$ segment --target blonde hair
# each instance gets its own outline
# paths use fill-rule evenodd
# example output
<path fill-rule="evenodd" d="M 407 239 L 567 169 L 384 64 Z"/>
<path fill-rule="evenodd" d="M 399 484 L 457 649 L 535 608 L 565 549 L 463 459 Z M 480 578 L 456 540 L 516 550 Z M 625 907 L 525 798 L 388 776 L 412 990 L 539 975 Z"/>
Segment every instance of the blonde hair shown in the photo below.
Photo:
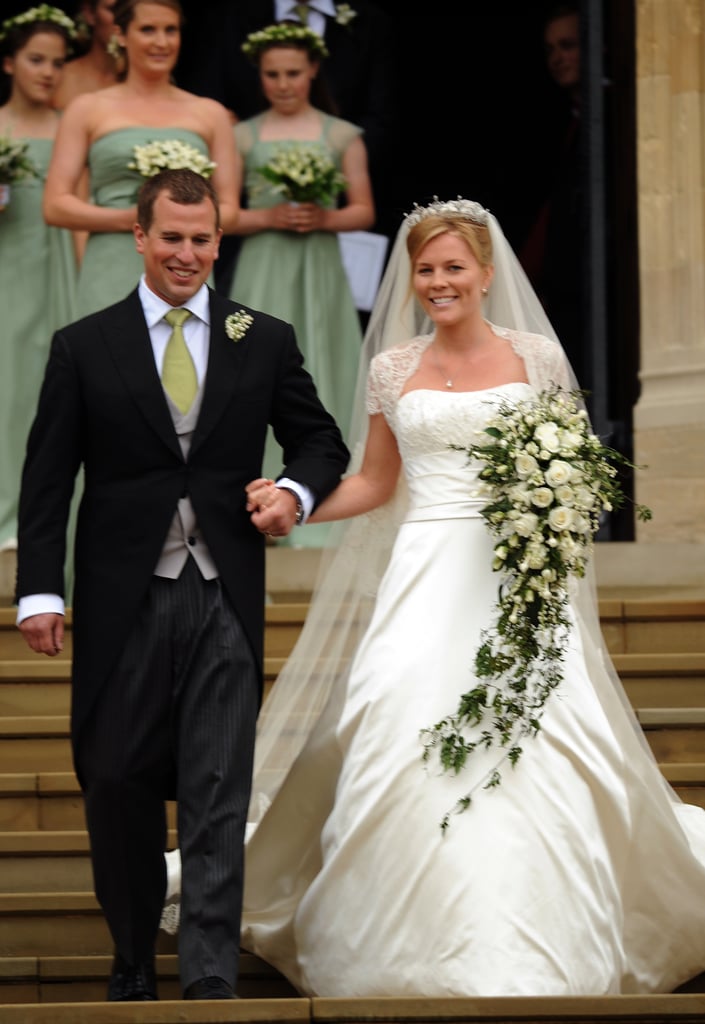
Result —
<path fill-rule="evenodd" d="M 416 258 L 425 245 L 434 238 L 446 233 L 455 235 L 466 243 L 482 268 L 487 269 L 493 265 L 493 252 L 489 229 L 486 224 L 479 224 L 462 217 L 430 213 L 409 229 L 406 244 L 413 274 L 413 269 Z"/>

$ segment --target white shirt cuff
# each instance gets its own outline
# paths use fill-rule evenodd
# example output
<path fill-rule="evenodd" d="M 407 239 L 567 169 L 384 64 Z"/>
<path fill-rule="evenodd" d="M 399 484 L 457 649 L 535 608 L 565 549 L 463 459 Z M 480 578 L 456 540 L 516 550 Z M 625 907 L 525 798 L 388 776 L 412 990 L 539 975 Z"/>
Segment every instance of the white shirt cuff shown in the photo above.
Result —
<path fill-rule="evenodd" d="M 276 485 L 283 488 L 287 488 L 291 490 L 298 496 L 303 508 L 303 517 L 301 525 L 305 523 L 312 511 L 315 502 L 315 498 L 311 490 L 305 485 L 286 477 L 282 477 L 276 480 Z"/>
<path fill-rule="evenodd" d="M 59 595 L 51 594 L 38 594 L 22 597 L 19 601 L 16 622 L 18 626 L 25 619 L 33 615 L 42 614 L 57 613 L 63 615 L 65 614 L 65 604 L 63 599 Z"/>

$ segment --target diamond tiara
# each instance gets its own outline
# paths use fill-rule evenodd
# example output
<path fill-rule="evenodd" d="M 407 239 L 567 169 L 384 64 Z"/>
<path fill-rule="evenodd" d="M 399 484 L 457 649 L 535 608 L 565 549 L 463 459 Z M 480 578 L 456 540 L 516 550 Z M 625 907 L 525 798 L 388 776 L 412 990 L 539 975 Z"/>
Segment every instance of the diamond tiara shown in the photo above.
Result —
<path fill-rule="evenodd" d="M 413 209 L 405 218 L 406 223 L 410 228 L 429 216 L 438 216 L 466 220 L 479 225 L 486 225 L 488 221 L 488 211 L 478 202 L 464 199 L 459 196 L 454 200 L 442 201 L 435 195 L 434 200 L 429 205 L 424 207 L 415 203 Z"/>

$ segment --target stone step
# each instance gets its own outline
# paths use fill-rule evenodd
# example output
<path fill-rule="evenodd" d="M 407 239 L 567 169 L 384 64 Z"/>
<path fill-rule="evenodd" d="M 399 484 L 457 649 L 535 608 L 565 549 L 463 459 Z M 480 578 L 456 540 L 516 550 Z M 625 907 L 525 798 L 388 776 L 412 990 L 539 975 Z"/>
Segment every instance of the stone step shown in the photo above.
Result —
<path fill-rule="evenodd" d="M 288 602 L 265 605 L 265 657 L 284 657 L 290 653 L 301 630 L 308 608 L 308 603 Z M 70 661 L 72 654 L 72 620 L 71 609 L 67 610 L 65 624 L 65 644 L 62 653 L 51 659 L 33 652 L 28 648 L 22 635 L 15 625 L 16 610 L 12 608 L 0 608 L 0 660 L 52 661 L 50 662 Z"/>
<path fill-rule="evenodd" d="M 617 599 L 602 598 L 599 602 L 599 612 L 603 634 L 610 653 L 696 652 L 705 650 L 705 600 Z M 286 657 L 292 650 L 306 617 L 309 605 L 304 601 L 283 601 L 265 605 L 265 657 Z M 16 609 L 0 607 L 0 659 L 38 661 L 47 659 L 30 651 L 15 624 Z M 72 650 L 72 616 L 69 608 L 66 617 L 65 650 L 53 661 L 70 661 Z"/>
<path fill-rule="evenodd" d="M 705 600 L 614 600 L 600 599 L 599 606 L 601 626 L 610 653 L 615 654 L 696 652 L 705 650 Z"/>
<path fill-rule="evenodd" d="M 527 1024 L 686 1024 L 702 1024 L 705 1012 L 705 998 L 701 992 L 680 992 L 675 994 L 657 995 L 589 997 L 520 997 L 431 999 L 418 997 L 349 999 L 313 998 L 244 998 L 235 1005 L 221 1001 L 194 1003 L 165 999 L 156 1003 L 109 1004 L 94 1002 L 58 1002 L 6 1005 L 0 1011 L 2 1024 L 178 1024 L 216 1024 L 235 1021 L 245 1024 L 371 1024 Z"/>
<path fill-rule="evenodd" d="M 659 762 L 687 762 L 702 759 L 705 754 L 705 706 L 698 708 L 642 708 L 636 710 L 637 717 L 655 756 Z"/>
<path fill-rule="evenodd" d="M 63 772 L 17 773 L 0 774 L 0 835 L 5 831 L 58 830 L 81 830 L 84 826 L 84 813 L 82 796 L 78 782 L 72 770 Z M 175 829 L 176 805 L 172 802 L 167 802 L 167 819 L 170 827 Z"/>
<path fill-rule="evenodd" d="M 83 826 L 83 807 L 78 783 L 72 770 L 68 735 L 69 721 L 67 716 L 0 717 L 0 737 L 5 741 L 0 752 L 0 764 L 30 764 L 36 768 L 50 757 L 66 762 L 66 768 L 28 771 L 3 770 L 0 776 L 0 830 L 59 829 L 77 829 Z M 705 707 L 649 707 L 637 709 L 637 715 L 656 758 L 672 772 L 676 764 L 699 765 L 705 753 Z M 691 795 L 690 802 L 700 803 L 700 793 Z M 705 784 L 705 778 L 694 779 L 691 785 Z M 169 807 L 170 823 L 174 821 L 174 807 Z"/>
<path fill-rule="evenodd" d="M 111 955 L 89 955 L 83 956 L 59 955 L 58 956 L 0 957 L 0 1005 L 10 1003 L 27 1003 L 104 1002 L 112 960 Z M 238 993 L 242 999 L 269 999 L 298 998 L 297 992 L 289 982 L 267 963 L 254 955 L 243 951 L 241 955 L 238 985 Z M 171 952 L 158 955 L 156 964 L 160 1001 L 180 1000 L 179 1012 L 186 1006 L 181 1001 L 181 988 L 178 973 L 178 957 Z M 173 1021 L 191 1020 L 174 1013 Z M 0 1020 L 5 1021 L 5 1010 L 0 1009 Z"/>
<path fill-rule="evenodd" d="M 701 651 L 620 653 L 612 655 L 612 660 L 634 706 L 699 707 L 705 705 L 705 648 Z M 70 706 L 70 667 L 66 660 L 40 658 L 30 661 L 23 659 L 0 659 L 0 719 L 34 714 L 42 716 L 68 715 Z M 265 686 L 267 693 L 275 681 L 285 662 L 285 657 L 267 656 L 264 663 Z M 654 701 L 659 686 L 667 687 L 668 700 Z M 649 699 L 639 699 L 639 694 L 643 691 Z"/>
<path fill-rule="evenodd" d="M 632 706 L 636 708 L 659 707 L 687 707 L 696 708 L 705 706 L 705 652 L 616 654 L 612 659 Z"/>

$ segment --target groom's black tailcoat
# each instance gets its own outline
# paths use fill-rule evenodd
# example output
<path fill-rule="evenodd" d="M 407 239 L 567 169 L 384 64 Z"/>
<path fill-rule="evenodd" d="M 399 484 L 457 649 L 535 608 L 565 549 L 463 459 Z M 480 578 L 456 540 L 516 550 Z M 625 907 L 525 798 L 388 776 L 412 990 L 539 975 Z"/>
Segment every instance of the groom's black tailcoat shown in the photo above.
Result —
<path fill-rule="evenodd" d="M 116 662 L 146 594 L 180 496 L 190 496 L 202 534 L 262 674 L 264 617 L 264 542 L 245 509 L 245 485 L 260 474 L 268 422 L 284 450 L 284 473 L 311 488 L 319 501 L 338 483 L 349 456 L 336 424 L 320 404 L 289 324 L 248 308 L 254 321 L 240 341 L 228 339 L 224 326 L 226 317 L 241 307 L 210 292 L 210 343 L 202 406 L 187 459 L 183 457 L 155 363 L 141 304 L 136 290 L 123 301 L 58 331 L 54 336 L 35 421 L 29 437 L 20 499 L 17 596 L 62 592 L 67 525 L 75 476 L 83 463 L 84 481 L 75 539 L 75 556 L 72 736 L 75 753 L 92 709 Z"/>

